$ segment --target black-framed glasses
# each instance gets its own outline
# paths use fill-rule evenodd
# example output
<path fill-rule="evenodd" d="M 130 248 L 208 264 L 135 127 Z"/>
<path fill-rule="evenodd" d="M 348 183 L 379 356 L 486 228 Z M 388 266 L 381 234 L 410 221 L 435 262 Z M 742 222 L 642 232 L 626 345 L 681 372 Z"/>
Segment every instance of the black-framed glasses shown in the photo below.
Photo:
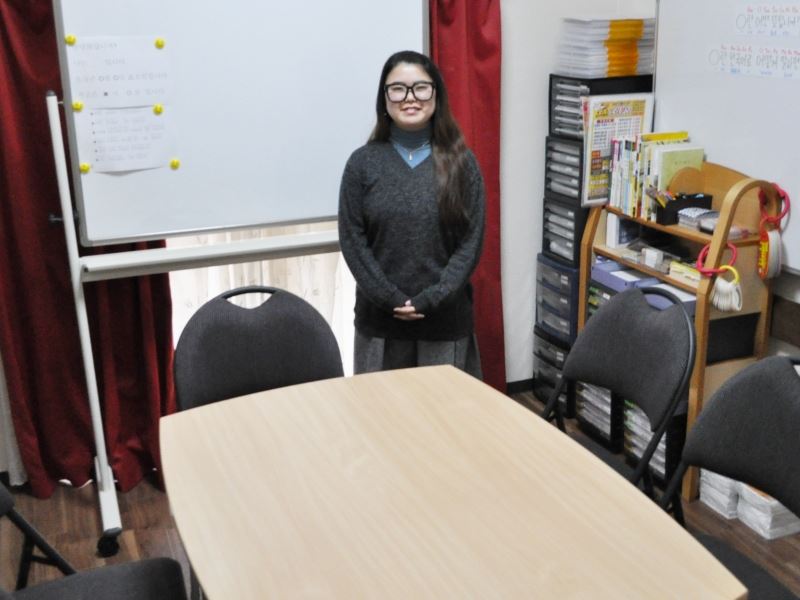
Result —
<path fill-rule="evenodd" d="M 400 103 L 406 100 L 410 91 L 414 99 L 422 102 L 430 100 L 433 96 L 435 86 L 433 82 L 429 81 L 418 81 L 409 86 L 403 83 L 398 82 L 387 84 L 384 87 L 388 100 L 394 103 Z"/>

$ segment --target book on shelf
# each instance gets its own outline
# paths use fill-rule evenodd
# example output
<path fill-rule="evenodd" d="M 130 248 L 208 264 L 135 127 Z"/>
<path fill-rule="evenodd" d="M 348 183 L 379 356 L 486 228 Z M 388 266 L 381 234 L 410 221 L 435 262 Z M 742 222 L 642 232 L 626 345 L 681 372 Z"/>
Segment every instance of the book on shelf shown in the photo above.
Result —
<path fill-rule="evenodd" d="M 653 180 L 654 186 L 658 191 L 666 190 L 674 175 L 683 168 L 691 167 L 697 169 L 701 168 L 705 155 L 704 148 L 697 145 L 684 143 L 666 145 L 655 148 L 653 158 L 655 173 Z"/>
<path fill-rule="evenodd" d="M 695 144 L 690 145 L 688 131 L 670 131 L 668 132 L 643 132 L 635 136 L 622 136 L 611 140 L 611 174 L 609 178 L 609 204 L 629 216 L 655 221 L 658 203 L 665 203 L 669 197 L 665 192 L 673 176 L 684 167 L 700 168 L 704 158 L 703 148 Z"/>
<path fill-rule="evenodd" d="M 649 131 L 652 120 L 653 108 L 653 93 L 647 93 L 594 96 L 582 97 L 585 114 L 584 161 L 583 187 L 581 200 L 582 206 L 604 204 L 610 200 L 610 178 L 614 161 L 612 140 L 617 139 L 631 140 L 642 133 Z"/>
<path fill-rule="evenodd" d="M 669 276 L 689 284 L 696 285 L 700 283 L 701 279 L 701 274 L 694 264 L 690 264 L 679 260 L 672 260 L 669 264 Z"/>
<path fill-rule="evenodd" d="M 606 214 L 606 246 L 611 249 L 625 247 L 639 237 L 640 231 L 640 227 L 637 222 L 622 218 L 615 214 L 610 212 Z"/>
<path fill-rule="evenodd" d="M 656 132 L 648 134 L 643 134 L 640 138 L 636 156 L 637 166 L 637 174 L 635 184 L 634 194 L 636 205 L 636 215 L 647 220 L 655 220 L 656 200 L 647 193 L 648 189 L 653 188 L 653 177 L 651 173 L 654 169 L 653 160 L 654 148 L 658 146 L 685 143 L 689 141 L 689 135 L 687 131 L 671 131 L 667 132 Z"/>

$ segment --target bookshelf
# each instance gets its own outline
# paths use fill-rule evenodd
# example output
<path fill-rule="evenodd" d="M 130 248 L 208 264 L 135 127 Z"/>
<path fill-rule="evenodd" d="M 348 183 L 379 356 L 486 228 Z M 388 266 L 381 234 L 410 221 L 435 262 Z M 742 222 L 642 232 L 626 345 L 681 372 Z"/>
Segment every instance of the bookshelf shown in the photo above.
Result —
<path fill-rule="evenodd" d="M 771 301 L 770 281 L 760 279 L 757 272 L 758 236 L 754 235 L 731 241 L 739 250 L 736 266 L 741 276 L 743 306 L 740 312 L 720 312 L 710 302 L 713 280 L 704 276 L 698 284 L 677 278 L 624 258 L 619 250 L 606 245 L 606 216 L 613 213 L 621 218 L 638 222 L 641 226 L 681 240 L 693 247 L 696 255 L 705 244 L 710 244 L 705 267 L 717 267 L 728 262 L 728 232 L 734 223 L 753 232 L 758 231 L 760 216 L 758 192 L 763 188 L 767 196 L 767 209 L 770 214 L 777 214 L 780 202 L 769 182 L 750 178 L 741 173 L 713 163 L 705 162 L 700 169 L 685 168 L 676 174 L 668 186 L 671 192 L 704 193 L 713 195 L 712 208 L 721 213 L 714 234 L 707 234 L 678 225 L 663 226 L 653 221 L 632 217 L 614 208 L 603 206 L 591 208 L 581 243 L 578 319 L 578 330 L 583 329 L 587 316 L 587 297 L 592 264 L 597 256 L 610 258 L 638 271 L 696 295 L 695 326 L 697 337 L 697 354 L 689 390 L 687 428 L 691 428 L 706 400 L 725 380 L 749 364 L 764 356 L 769 328 Z M 742 335 L 742 331 L 752 335 L 752 346 L 749 339 L 744 343 L 751 351 L 721 360 L 709 356 L 710 329 L 714 329 L 714 335 Z M 686 499 L 694 498 L 698 491 L 698 478 L 696 470 L 690 470 L 684 483 L 683 494 Z M 751 327 L 739 327 L 742 318 L 755 325 Z"/>

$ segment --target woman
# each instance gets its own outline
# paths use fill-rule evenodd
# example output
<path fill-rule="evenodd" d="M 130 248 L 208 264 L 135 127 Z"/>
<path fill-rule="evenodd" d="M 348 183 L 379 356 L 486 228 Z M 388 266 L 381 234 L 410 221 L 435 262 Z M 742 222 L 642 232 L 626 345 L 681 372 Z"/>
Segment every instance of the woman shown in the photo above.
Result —
<path fill-rule="evenodd" d="M 449 108 L 446 90 L 439 70 L 425 55 L 406 50 L 392 55 L 383 66 L 376 101 L 377 122 L 368 143 L 355 151 L 346 164 L 340 188 L 339 234 L 342 251 L 356 282 L 354 369 L 356 373 L 435 364 L 451 364 L 481 378 L 478 350 L 473 331 L 473 311 L 469 278 L 477 264 L 482 246 L 484 215 L 483 181 L 475 157 L 467 147 Z"/>

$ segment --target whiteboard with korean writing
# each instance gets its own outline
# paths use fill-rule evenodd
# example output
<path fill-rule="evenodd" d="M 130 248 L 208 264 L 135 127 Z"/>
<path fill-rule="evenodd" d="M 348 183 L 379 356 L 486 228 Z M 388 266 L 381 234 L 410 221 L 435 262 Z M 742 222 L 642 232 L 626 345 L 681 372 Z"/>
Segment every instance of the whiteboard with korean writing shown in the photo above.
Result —
<path fill-rule="evenodd" d="M 657 34 L 655 130 L 685 129 L 689 131 L 693 141 L 705 147 L 707 160 L 727 166 L 755 178 L 776 182 L 787 191 L 792 199 L 800 200 L 800 121 L 797 110 L 800 100 L 800 1 L 742 2 L 734 0 L 659 0 Z M 800 272 L 800 205 L 796 201 L 794 215 L 784 222 L 783 249 L 783 266 Z"/>
<path fill-rule="evenodd" d="M 341 171 L 350 153 L 365 142 L 375 121 L 375 98 L 381 66 L 390 53 L 406 49 L 422 51 L 425 47 L 427 3 L 421 1 L 371 0 L 307 0 L 303 2 L 230 0 L 226 2 L 138 0 L 134 2 L 109 2 L 105 0 L 54 0 L 69 146 L 69 158 L 82 244 L 93 245 L 159 238 L 185 233 L 317 220 L 336 216 Z"/>

